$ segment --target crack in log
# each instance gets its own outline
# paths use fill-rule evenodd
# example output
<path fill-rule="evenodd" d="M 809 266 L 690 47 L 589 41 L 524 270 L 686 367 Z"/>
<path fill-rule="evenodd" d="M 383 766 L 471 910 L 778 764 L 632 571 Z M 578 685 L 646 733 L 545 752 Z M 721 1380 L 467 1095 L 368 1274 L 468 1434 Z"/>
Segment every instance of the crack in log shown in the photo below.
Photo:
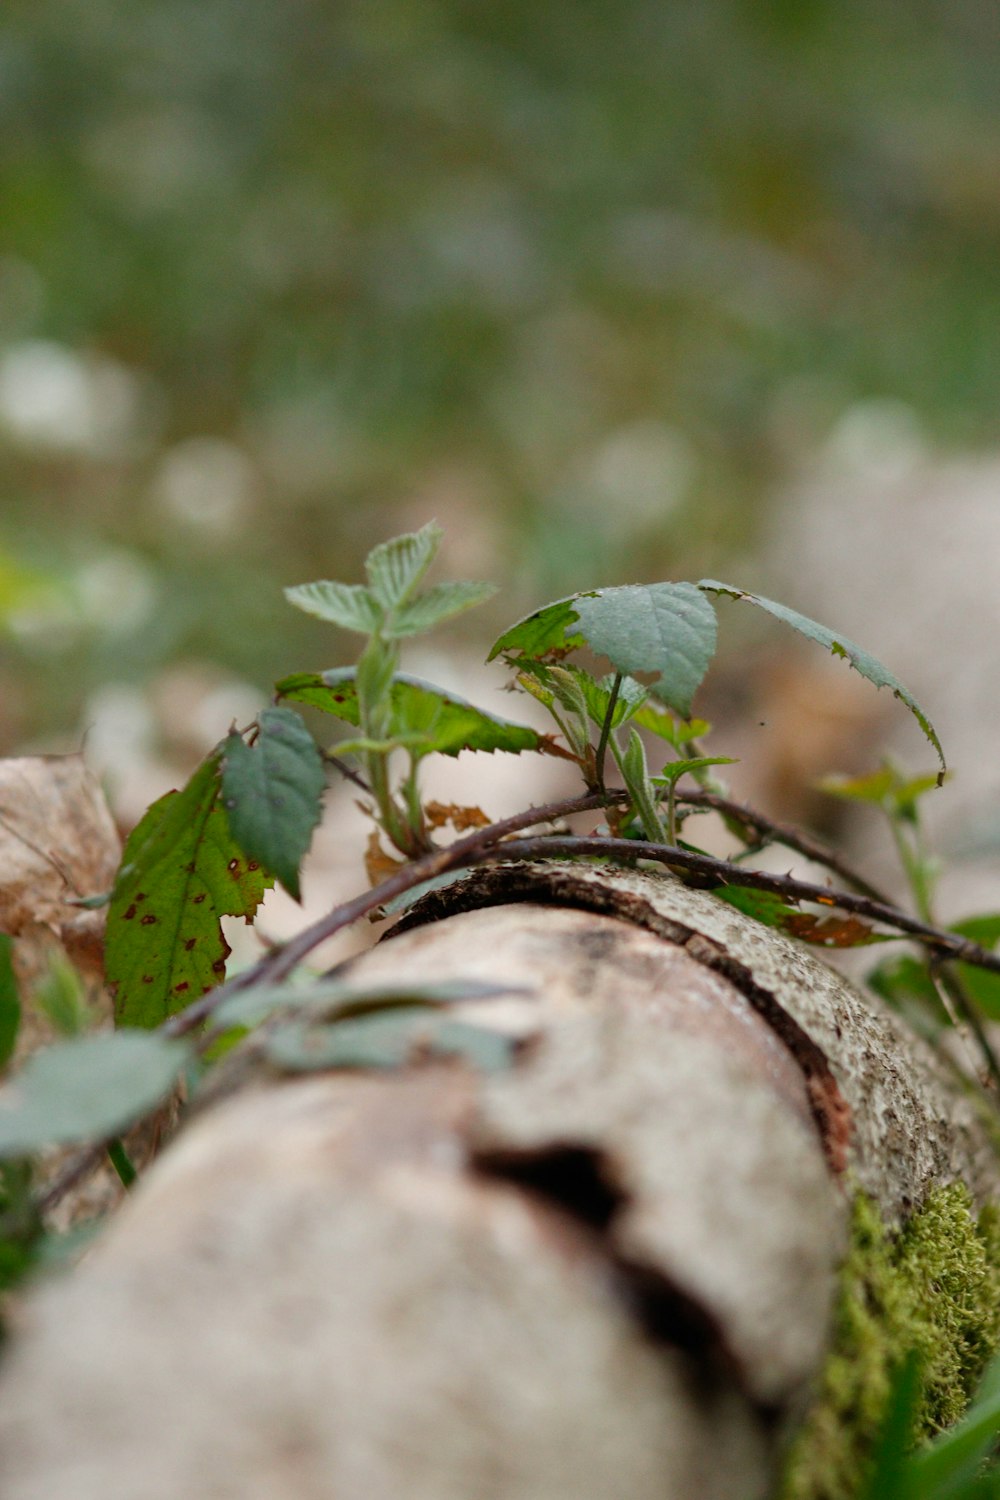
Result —
<path fill-rule="evenodd" d="M 614 1289 L 651 1343 L 689 1353 L 696 1361 L 692 1374 L 710 1384 L 723 1377 L 735 1380 L 748 1395 L 739 1360 L 727 1341 L 722 1325 L 701 1303 L 680 1288 L 660 1267 L 624 1256 L 615 1244 L 615 1223 L 630 1203 L 630 1196 L 617 1180 L 613 1167 L 605 1153 L 581 1143 L 565 1141 L 530 1150 L 492 1148 L 473 1150 L 469 1167 L 484 1178 L 503 1181 L 571 1218 L 578 1228 L 591 1231 L 608 1265 Z M 770 1410 L 755 1400 L 754 1404 L 763 1418 Z"/>

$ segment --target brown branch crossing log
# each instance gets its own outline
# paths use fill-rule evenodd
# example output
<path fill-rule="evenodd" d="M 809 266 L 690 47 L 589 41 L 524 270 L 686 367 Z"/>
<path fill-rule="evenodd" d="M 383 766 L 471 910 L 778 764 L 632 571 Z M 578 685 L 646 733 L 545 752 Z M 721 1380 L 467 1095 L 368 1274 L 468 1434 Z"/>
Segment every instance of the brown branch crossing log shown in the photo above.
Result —
<path fill-rule="evenodd" d="M 845 1243 L 849 1188 L 863 1187 L 889 1222 L 900 1223 L 932 1188 L 961 1180 L 980 1202 L 997 1188 L 995 1156 L 972 1105 L 930 1051 L 802 947 L 672 877 L 552 863 L 483 869 L 424 899 L 379 947 L 350 966 L 360 981 L 484 978 L 511 988 L 495 999 L 463 1003 L 458 1014 L 517 1039 L 514 1065 L 497 1073 L 419 1056 L 405 1070 L 275 1076 L 252 1037 L 219 1073 L 219 1083 L 80 1267 L 30 1300 L 0 1378 L 0 1493 L 5 1499 L 226 1500 L 474 1500 L 748 1500 L 768 1494 L 782 1442 L 804 1407 L 826 1349 L 837 1265 Z"/>

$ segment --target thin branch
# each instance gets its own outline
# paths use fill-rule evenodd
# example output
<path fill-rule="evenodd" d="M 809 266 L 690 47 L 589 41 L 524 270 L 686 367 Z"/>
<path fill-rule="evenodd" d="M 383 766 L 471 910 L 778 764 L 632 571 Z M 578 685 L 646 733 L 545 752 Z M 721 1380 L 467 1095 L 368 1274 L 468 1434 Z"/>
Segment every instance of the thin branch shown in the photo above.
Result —
<path fill-rule="evenodd" d="M 623 674 L 619 672 L 615 675 L 600 733 L 595 759 L 595 779 L 596 789 L 601 793 L 605 792 L 604 772 L 607 748 L 612 728 L 613 717 L 623 678 Z"/>
<path fill-rule="evenodd" d="M 599 837 L 567 837 L 559 836 L 511 840 L 483 852 L 477 863 L 509 859 L 545 859 L 555 857 L 602 857 L 633 862 L 640 858 L 699 875 L 717 885 L 730 885 L 764 890 L 794 901 L 805 900 L 850 912 L 891 927 L 917 939 L 944 957 L 958 960 L 1000 974 L 1000 956 L 958 935 L 911 917 L 891 905 L 865 896 L 839 891 L 786 876 L 744 869 L 729 862 L 674 846 L 636 840 Z"/>
<path fill-rule="evenodd" d="M 782 824 L 747 806 L 710 791 L 700 789 L 677 793 L 678 800 L 689 805 L 707 807 L 735 820 L 773 841 L 792 849 L 814 862 L 821 864 L 839 876 L 846 884 L 859 893 L 887 905 L 892 904 L 888 897 L 856 871 L 839 855 L 820 840 L 791 826 Z"/>
<path fill-rule="evenodd" d="M 333 751 L 323 749 L 321 753 L 324 760 L 333 766 L 349 781 L 368 796 L 372 796 L 372 788 L 364 777 Z"/>
<path fill-rule="evenodd" d="M 168 1038 L 187 1035 L 203 1023 L 227 997 L 284 978 L 320 944 L 365 916 L 439 874 L 504 860 L 594 857 L 632 864 L 641 858 L 698 876 L 706 883 L 764 889 L 794 901 L 807 900 L 869 918 L 915 938 L 942 958 L 960 960 L 993 972 L 1000 972 L 1000 956 L 954 934 L 910 917 L 876 895 L 838 891 L 785 876 L 744 869 L 732 863 L 670 845 L 607 837 L 548 835 L 517 839 L 512 836 L 532 827 L 627 800 L 628 793 L 621 789 L 566 798 L 533 808 L 475 832 L 414 861 L 377 886 L 330 911 L 291 940 L 266 952 L 255 964 L 169 1018 L 156 1030 Z M 102 1161 L 106 1147 L 101 1144 L 86 1148 L 47 1189 L 37 1205 L 42 1213 L 48 1212 Z M 703 792 L 684 794 L 688 803 L 715 806 L 773 833 L 774 837 L 814 859 L 810 840 L 796 836 L 795 844 L 784 835 L 794 833 L 715 794 Z M 1000 1068 L 993 1059 L 992 1066 L 1000 1083 Z"/>
<path fill-rule="evenodd" d="M 226 997 L 261 983 L 273 983 L 285 977 L 319 945 L 363 917 L 428 880 L 446 872 L 476 865 L 487 850 L 516 832 L 575 813 L 600 808 L 627 795 L 621 792 L 568 798 L 531 809 L 497 823 L 413 861 L 374 888 L 337 907 L 285 943 L 276 947 L 233 979 L 207 992 L 191 1005 L 168 1019 L 158 1030 L 168 1037 L 184 1036 L 201 1024 Z"/>
<path fill-rule="evenodd" d="M 946 964 L 932 960 L 930 967 L 932 977 L 952 1007 L 972 1032 L 986 1062 L 990 1077 L 996 1090 L 1000 1090 L 1000 1063 L 975 1005 L 958 975 Z"/>

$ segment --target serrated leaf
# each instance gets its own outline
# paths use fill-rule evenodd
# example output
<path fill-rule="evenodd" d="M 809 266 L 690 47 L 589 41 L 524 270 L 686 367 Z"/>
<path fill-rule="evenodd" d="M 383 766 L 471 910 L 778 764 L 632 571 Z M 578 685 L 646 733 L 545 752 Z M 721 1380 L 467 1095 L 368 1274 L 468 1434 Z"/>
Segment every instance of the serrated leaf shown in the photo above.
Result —
<path fill-rule="evenodd" d="M 397 673 L 392 683 L 390 736 L 427 735 L 426 748 L 419 747 L 421 755 L 432 751 L 455 756 L 465 749 L 489 752 L 500 751 L 514 753 L 541 748 L 542 736 L 533 729 L 489 714 L 453 694 L 448 694 L 415 677 Z M 317 674 L 301 673 L 290 676 L 275 684 L 279 695 L 292 701 L 307 703 L 356 726 L 360 719 L 353 667 Z"/>
<path fill-rule="evenodd" d="M 409 600 L 437 552 L 443 534 L 440 527 L 432 521 L 415 533 L 405 534 L 377 546 L 368 555 L 365 565 L 371 592 L 386 611 L 392 611 Z"/>
<path fill-rule="evenodd" d="M 0 1157 L 25 1155 L 50 1145 L 105 1139 L 119 1132 L 168 1096 L 190 1052 L 186 1044 L 136 1030 L 87 1036 L 51 1046 L 33 1055 L 19 1073 L 0 1090 Z"/>
<path fill-rule="evenodd" d="M 937 780 L 939 786 L 943 780 L 946 764 L 943 749 L 933 724 L 903 684 L 876 658 L 844 636 L 839 635 L 796 611 L 769 599 L 714 580 L 701 580 L 698 587 L 707 593 L 721 594 L 756 605 L 801 634 L 823 646 L 834 655 L 845 658 L 850 665 L 878 688 L 887 687 L 912 713 L 938 757 L 941 768 Z"/>
<path fill-rule="evenodd" d="M 223 980 L 229 948 L 219 924 L 222 915 L 252 917 L 270 880 L 256 861 L 249 860 L 232 837 L 224 808 L 218 803 L 220 757 L 216 752 L 203 763 L 182 790 L 168 793 L 152 805 L 127 840 L 109 911 L 106 932 L 106 973 L 114 992 L 116 1024 L 152 1028 Z"/>
<path fill-rule="evenodd" d="M 5 1068 L 13 1053 L 21 1021 L 21 1008 L 17 983 L 13 967 L 13 942 L 9 935 L 0 934 L 0 1069 Z"/>
<path fill-rule="evenodd" d="M 484 602 L 496 593 L 495 584 L 457 581 L 440 584 L 424 592 L 397 610 L 385 627 L 384 634 L 392 638 L 411 636 L 428 630 Z"/>
<path fill-rule="evenodd" d="M 517 622 L 499 637 L 490 650 L 487 661 L 493 660 L 500 654 L 519 653 L 528 658 L 543 658 L 551 653 L 575 649 L 584 643 L 581 633 L 569 631 L 569 627 L 578 619 L 577 601 L 585 595 L 575 594 L 545 606 Z"/>
<path fill-rule="evenodd" d="M 378 630 L 383 620 L 383 614 L 377 602 L 368 589 L 361 585 L 352 585 L 322 580 L 284 589 L 285 596 L 289 603 L 308 614 L 351 631 L 367 635 Z"/>
<path fill-rule="evenodd" d="M 222 796 L 232 834 L 247 856 L 271 871 L 295 900 L 300 900 L 299 870 L 320 817 L 325 778 L 321 754 L 298 714 L 290 709 L 270 708 L 260 713 L 257 740 L 250 746 L 235 732 L 225 741 L 222 780 Z"/>
<path fill-rule="evenodd" d="M 579 597 L 576 603 L 580 631 L 593 651 L 608 658 L 617 671 L 633 675 L 639 672 L 655 674 L 650 693 L 686 718 L 690 717 L 693 695 L 702 681 L 716 649 L 716 618 L 714 608 L 695 585 L 686 583 L 661 583 L 650 585 L 630 585 L 601 591 L 595 595 Z"/>

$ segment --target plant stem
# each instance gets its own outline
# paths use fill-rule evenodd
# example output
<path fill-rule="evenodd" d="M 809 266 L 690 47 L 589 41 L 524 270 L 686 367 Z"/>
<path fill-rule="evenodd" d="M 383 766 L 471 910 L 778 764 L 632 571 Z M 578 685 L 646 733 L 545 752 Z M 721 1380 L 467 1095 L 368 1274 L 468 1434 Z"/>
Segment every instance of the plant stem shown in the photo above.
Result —
<path fill-rule="evenodd" d="M 119 1139 L 115 1139 L 106 1143 L 105 1149 L 108 1157 L 124 1188 L 129 1189 L 135 1181 L 138 1174 Z"/>
<path fill-rule="evenodd" d="M 667 827 L 668 843 L 675 846 L 677 842 L 676 797 L 676 778 L 671 778 L 668 785 L 667 800 Z"/>
<path fill-rule="evenodd" d="M 608 743 L 611 732 L 614 713 L 622 681 L 622 673 L 616 673 L 614 679 L 606 711 L 596 752 L 594 778 L 595 790 L 602 794 L 605 792 L 604 770 Z"/>
<path fill-rule="evenodd" d="M 958 1015 L 972 1032 L 982 1054 L 995 1089 L 1000 1090 L 1000 1063 L 975 1005 L 962 982 L 948 964 L 931 962 L 931 975 L 936 979 Z"/>

